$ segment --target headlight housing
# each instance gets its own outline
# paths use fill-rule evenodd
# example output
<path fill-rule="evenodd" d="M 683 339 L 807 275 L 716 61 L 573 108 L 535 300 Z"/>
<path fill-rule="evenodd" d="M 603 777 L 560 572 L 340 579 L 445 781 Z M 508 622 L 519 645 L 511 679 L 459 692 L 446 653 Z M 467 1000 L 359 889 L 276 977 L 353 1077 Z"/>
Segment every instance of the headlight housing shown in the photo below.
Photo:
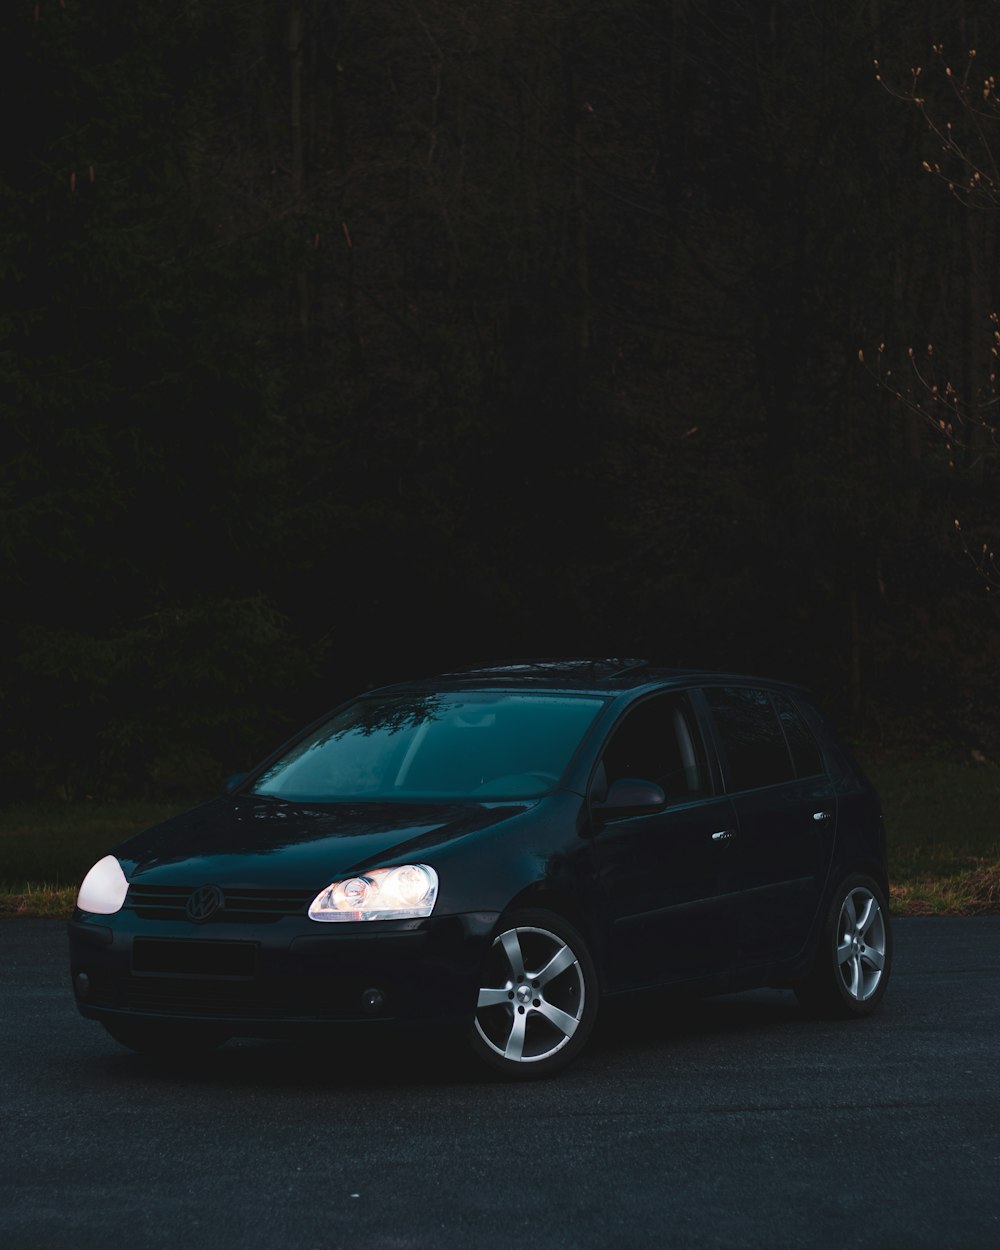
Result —
<path fill-rule="evenodd" d="M 316 896 L 309 908 L 308 914 L 311 919 L 322 922 L 337 922 L 416 918 L 431 915 L 438 894 L 438 875 L 431 866 L 420 864 L 408 864 L 387 868 L 373 869 L 353 877 L 333 882 Z"/>
<path fill-rule="evenodd" d="M 88 872 L 81 883 L 77 898 L 77 907 L 82 911 L 99 914 L 112 914 L 118 912 L 124 903 L 128 888 L 128 882 L 116 856 L 107 855 L 96 863 Z"/>

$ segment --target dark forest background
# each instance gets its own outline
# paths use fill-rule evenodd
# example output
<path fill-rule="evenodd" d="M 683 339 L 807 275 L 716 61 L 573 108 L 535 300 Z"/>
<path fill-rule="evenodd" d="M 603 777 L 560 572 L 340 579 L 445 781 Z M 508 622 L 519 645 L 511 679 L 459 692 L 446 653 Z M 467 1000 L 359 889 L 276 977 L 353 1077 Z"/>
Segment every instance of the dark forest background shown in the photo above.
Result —
<path fill-rule="evenodd" d="M 0 70 L 8 98 L 0 172 L 3 441 L 0 474 L 0 764 L 5 796 L 160 793 L 246 765 L 306 719 L 369 685 L 468 662 L 512 656 L 613 654 L 782 675 L 808 683 L 849 733 L 920 748 L 1000 753 L 1000 619 L 990 591 L 1000 519 L 993 419 L 997 227 L 992 73 L 1000 71 L 997 0 L 572 0 L 8 0 L 0 14 Z"/>

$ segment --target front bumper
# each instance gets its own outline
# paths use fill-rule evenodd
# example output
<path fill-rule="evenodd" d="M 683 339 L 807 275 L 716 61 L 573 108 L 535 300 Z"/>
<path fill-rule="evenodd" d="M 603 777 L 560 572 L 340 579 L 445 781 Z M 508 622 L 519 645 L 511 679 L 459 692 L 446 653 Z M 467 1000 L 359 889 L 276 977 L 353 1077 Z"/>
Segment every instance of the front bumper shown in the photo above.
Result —
<path fill-rule="evenodd" d="M 78 1007 L 84 1017 L 112 1022 L 130 1019 L 223 1023 L 234 1036 L 277 1036 L 351 1024 L 454 1025 L 470 1021 L 476 1006 L 479 973 L 497 917 L 496 913 L 469 913 L 414 920 L 321 925 L 301 917 L 284 917 L 271 924 L 230 924 L 150 923 L 125 910 L 110 917 L 76 911 L 68 924 L 71 977 Z"/>

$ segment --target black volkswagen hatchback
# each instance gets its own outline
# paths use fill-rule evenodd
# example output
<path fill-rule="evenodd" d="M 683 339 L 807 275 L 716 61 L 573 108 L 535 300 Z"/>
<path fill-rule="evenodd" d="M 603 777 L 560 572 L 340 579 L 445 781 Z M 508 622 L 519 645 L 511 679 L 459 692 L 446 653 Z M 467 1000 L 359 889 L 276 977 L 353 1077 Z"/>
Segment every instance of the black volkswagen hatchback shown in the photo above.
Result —
<path fill-rule="evenodd" d="M 366 693 L 307 728 L 213 801 L 128 839 L 85 876 L 69 927 L 72 982 L 80 1011 L 133 1050 L 173 1053 L 218 1045 L 231 1036 L 267 1036 L 408 1024 L 453 1026 L 486 1064 L 515 1077 L 548 1075 L 578 1055 L 609 997 L 662 986 L 705 995 L 761 986 L 789 986 L 808 1010 L 844 1017 L 868 1016 L 885 995 L 892 952 L 884 833 L 877 795 L 804 690 L 783 683 L 728 674 L 654 669 L 639 661 L 561 660 L 467 670 Z"/>

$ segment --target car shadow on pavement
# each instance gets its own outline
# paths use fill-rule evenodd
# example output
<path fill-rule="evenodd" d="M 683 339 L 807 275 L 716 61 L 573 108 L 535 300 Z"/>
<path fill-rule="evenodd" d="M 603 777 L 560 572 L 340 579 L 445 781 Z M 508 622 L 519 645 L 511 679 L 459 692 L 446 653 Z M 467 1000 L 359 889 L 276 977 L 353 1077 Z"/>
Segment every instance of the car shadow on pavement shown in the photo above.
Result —
<path fill-rule="evenodd" d="M 793 994 L 788 990 L 764 989 L 704 998 L 688 997 L 669 992 L 657 991 L 604 1000 L 591 1047 L 606 1052 L 651 1045 L 672 1045 L 680 1041 L 747 1033 L 757 1034 L 774 1029 L 784 1029 L 790 1022 L 803 1023 L 807 1019 Z"/>
<path fill-rule="evenodd" d="M 233 1039 L 217 1050 L 195 1055 L 145 1056 L 117 1048 L 98 1060 L 105 1073 L 116 1080 L 160 1083 L 208 1084 L 216 1086 L 292 1089 L 386 1088 L 419 1084 L 442 1086 L 476 1081 L 479 1075 L 472 1055 L 466 1056 L 462 1038 L 406 1033 L 389 1036 L 335 1038 L 325 1042 L 252 1039 Z"/>

